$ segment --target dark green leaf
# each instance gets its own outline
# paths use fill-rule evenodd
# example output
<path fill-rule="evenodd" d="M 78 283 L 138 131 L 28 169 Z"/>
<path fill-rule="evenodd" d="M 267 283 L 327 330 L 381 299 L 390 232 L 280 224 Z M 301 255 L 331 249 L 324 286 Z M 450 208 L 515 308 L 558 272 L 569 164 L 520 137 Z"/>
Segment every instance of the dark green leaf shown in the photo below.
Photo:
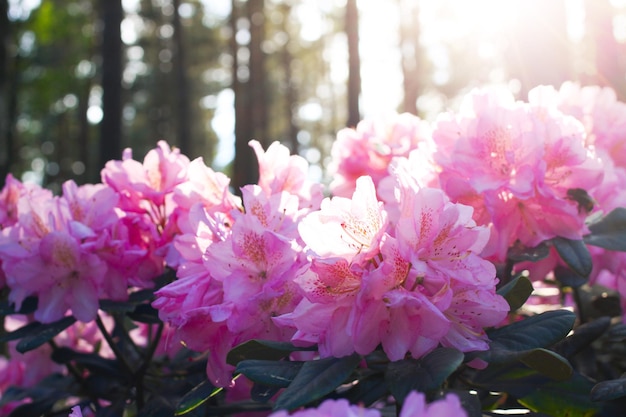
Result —
<path fill-rule="evenodd" d="M 29 334 L 21 339 L 16 346 L 16 350 L 21 353 L 25 353 L 38 347 L 52 339 L 61 332 L 76 322 L 76 318 L 69 316 L 61 319 L 55 322 L 47 324 L 43 324 L 35 329 Z"/>
<path fill-rule="evenodd" d="M 345 393 L 345 397 L 353 404 L 362 404 L 367 407 L 382 398 L 388 395 L 389 390 L 385 381 L 384 375 L 380 373 L 379 373 L 362 378 Z"/>
<path fill-rule="evenodd" d="M 508 259 L 516 263 L 519 262 L 528 261 L 535 262 L 545 258 L 549 255 L 550 251 L 549 246 L 544 242 L 534 247 L 529 247 L 525 246 L 518 241 L 517 241 L 507 250 L 507 259 Z"/>
<path fill-rule="evenodd" d="M 253 339 L 243 343 L 233 348 L 227 355 L 227 363 L 236 366 L 240 361 L 248 359 L 273 360 L 279 360 L 286 357 L 292 352 L 299 351 L 313 351 L 317 349 L 314 347 L 308 347 L 304 348 L 296 347 L 289 343 Z"/>
<path fill-rule="evenodd" d="M 591 322 L 583 324 L 574 330 L 573 334 L 558 342 L 553 348 L 554 351 L 567 358 L 570 358 L 588 346 L 606 332 L 610 325 L 611 321 L 610 317 L 601 317 Z"/>
<path fill-rule="evenodd" d="M 576 316 L 573 312 L 562 310 L 555 310 L 532 316 L 525 319 L 497 329 L 487 332 L 491 342 L 489 351 L 472 353 L 467 355 L 469 359 L 473 357 L 478 357 L 489 363 L 505 363 L 517 360 L 533 349 L 549 347 L 567 336 L 574 324 Z"/>
<path fill-rule="evenodd" d="M 104 311 L 108 313 L 126 313 L 134 311 L 136 307 L 136 304 L 130 302 L 124 301 L 103 300 L 99 300 L 99 308 Z"/>
<path fill-rule="evenodd" d="M 573 370 L 571 364 L 564 358 L 555 352 L 541 348 L 532 350 L 520 358 L 519 360 L 527 366 L 552 379 L 558 381 L 563 381 L 568 379 L 572 376 Z"/>
<path fill-rule="evenodd" d="M 158 310 L 153 307 L 149 304 L 138 304 L 133 312 L 128 313 L 128 317 L 135 321 L 142 323 L 153 324 L 157 324 L 161 323 L 158 314 Z"/>
<path fill-rule="evenodd" d="M 20 310 L 15 310 L 14 304 L 9 302 L 5 300 L 0 303 L 0 316 L 15 314 L 23 314 L 25 315 L 30 314 L 36 311 L 38 304 L 38 298 L 30 296 L 26 298 L 22 303 Z"/>
<path fill-rule="evenodd" d="M 577 288 L 587 283 L 589 279 L 578 274 L 572 270 L 568 267 L 560 265 L 557 265 L 554 269 L 553 273 L 557 281 L 558 281 L 564 286 L 572 287 L 573 288 Z"/>
<path fill-rule="evenodd" d="M 207 380 L 205 380 L 190 391 L 181 399 L 177 406 L 175 414 L 176 416 L 185 414 L 193 410 L 201 405 L 209 399 L 223 390 L 221 387 L 215 387 Z"/>
<path fill-rule="evenodd" d="M 304 362 L 286 361 L 258 360 L 246 360 L 239 362 L 235 371 L 243 374 L 252 381 L 266 385 L 286 388 L 294 379 L 302 367 Z"/>
<path fill-rule="evenodd" d="M 135 417 L 171 417 L 174 412 L 174 407 L 167 401 L 161 396 L 154 396 L 144 405 Z"/>
<path fill-rule="evenodd" d="M 560 237 L 552 238 L 552 243 L 553 243 L 562 260 L 576 273 L 583 277 L 588 277 L 592 269 L 592 259 L 588 249 L 583 240 L 573 240 Z"/>
<path fill-rule="evenodd" d="M 31 322 L 13 331 L 3 334 L 0 338 L 0 342 L 6 342 L 20 339 L 26 336 L 34 334 L 42 327 L 42 324 L 38 322 Z"/>
<path fill-rule="evenodd" d="M 280 396 L 275 405 L 275 409 L 294 409 L 319 399 L 336 389 L 340 385 L 345 382 L 361 360 L 360 356 L 356 354 L 340 358 L 327 358 L 305 362 L 293 381 L 289 386 Z"/>
<path fill-rule="evenodd" d="M 593 384 L 590 380 L 583 376 L 576 373 L 573 377 L 566 381 L 556 382 L 551 382 L 540 386 L 530 394 L 517 400 L 532 411 L 544 413 L 553 417 L 590 417 L 596 414 L 599 410 L 599 405 L 591 401 L 590 394 Z"/>
<path fill-rule="evenodd" d="M 499 295 L 504 297 L 508 303 L 511 311 L 514 311 L 521 307 L 526 301 L 533 291 L 533 286 L 529 279 L 523 276 L 517 276 L 512 280 L 497 291 Z"/>
<path fill-rule="evenodd" d="M 619 379 L 611 380 L 599 382 L 592 388 L 591 393 L 591 401 L 609 401 L 626 396 L 626 378 L 621 378 Z"/>
<path fill-rule="evenodd" d="M 125 377 L 119 364 L 116 360 L 106 359 L 94 353 L 87 353 L 77 352 L 69 348 L 62 347 L 54 350 L 51 356 L 52 360 L 61 364 L 66 364 L 70 362 L 74 362 L 79 365 L 88 369 L 110 377 L 119 378 L 123 378 Z"/>
<path fill-rule="evenodd" d="M 252 388 L 250 392 L 251 400 L 262 403 L 266 403 L 276 394 L 277 394 L 281 387 L 273 386 L 269 386 L 255 383 Z"/>
<path fill-rule="evenodd" d="M 17 406 L 7 417 L 39 417 L 45 414 L 50 411 L 55 403 L 62 398 L 55 396 L 50 397 L 35 399 L 31 402 Z"/>
<path fill-rule="evenodd" d="M 389 365 L 385 374 L 385 379 L 390 391 L 398 403 L 403 403 L 406 396 L 410 391 L 415 390 L 421 392 L 427 392 L 439 389 L 448 376 L 450 376 L 460 365 L 464 358 L 463 353 L 451 348 L 438 348 L 419 360 L 411 359 L 402 360 L 389 363 Z"/>
<path fill-rule="evenodd" d="M 590 234 L 585 236 L 584 240 L 587 244 L 604 248 L 609 250 L 622 251 L 626 251 L 626 208 L 619 207 L 613 210 L 596 223 L 589 225 Z"/>

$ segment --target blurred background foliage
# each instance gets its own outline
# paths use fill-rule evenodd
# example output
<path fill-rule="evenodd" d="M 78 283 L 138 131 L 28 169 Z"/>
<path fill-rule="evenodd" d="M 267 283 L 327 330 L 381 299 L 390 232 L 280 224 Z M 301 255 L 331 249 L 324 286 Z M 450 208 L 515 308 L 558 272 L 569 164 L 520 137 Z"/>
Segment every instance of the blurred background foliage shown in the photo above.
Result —
<path fill-rule="evenodd" d="M 162 138 L 192 158 L 202 156 L 206 163 L 231 175 L 234 188 L 256 180 L 256 163 L 246 143 L 254 137 L 266 146 L 277 139 L 309 160 L 313 176 L 323 180 L 323 170 L 336 132 L 388 107 L 388 111 L 406 111 L 428 118 L 453 105 L 453 99 L 468 88 L 488 83 L 505 84 L 522 98 L 536 84 L 552 84 L 558 87 L 565 79 L 613 87 L 621 100 L 626 97 L 626 5 L 623 0 L 396 0 L 388 2 L 369 0 L 0 0 L 0 175 L 10 173 L 23 180 L 37 181 L 56 191 L 70 177 L 80 183 L 99 182 L 99 172 L 106 160 L 121 158 L 122 148 L 131 147 L 138 160 Z"/>

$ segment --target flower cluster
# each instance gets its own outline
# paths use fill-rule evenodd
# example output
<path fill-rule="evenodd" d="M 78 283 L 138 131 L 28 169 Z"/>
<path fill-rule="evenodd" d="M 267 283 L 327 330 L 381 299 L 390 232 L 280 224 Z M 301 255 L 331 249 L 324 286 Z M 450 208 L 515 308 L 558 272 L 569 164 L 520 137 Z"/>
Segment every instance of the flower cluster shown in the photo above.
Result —
<path fill-rule="evenodd" d="M 259 162 L 259 182 L 231 191 L 229 177 L 210 168 L 199 158 L 192 161 L 162 141 L 139 162 L 126 149 L 121 160 L 107 162 L 98 185 L 63 183 L 61 196 L 9 176 L 0 194 L 0 282 L 15 313 L 37 298 L 33 314 L 4 326 L 11 330 L 75 317 L 79 321 L 59 331 L 49 346 L 35 352 L 50 356 L 49 349 L 70 348 L 110 358 L 117 356 L 115 341 L 108 337 L 114 326 L 99 307 L 129 301 L 129 294 L 156 287 L 151 311 L 158 310 L 159 328 L 155 337 L 149 320 L 130 332 L 134 344 L 148 347 L 148 361 L 179 341 L 190 350 L 207 353 L 206 373 L 212 385 L 234 388 L 233 365 L 226 360 L 231 349 L 253 339 L 289 343 L 290 348 L 310 348 L 310 358 L 366 356 L 377 350 L 389 361 L 418 360 L 441 346 L 444 351 L 476 352 L 490 349 L 486 329 L 503 324 L 511 307 L 495 290 L 500 278 L 496 269 L 508 263 L 511 247 L 531 248 L 559 238 L 580 242 L 591 229 L 587 219 L 626 205 L 623 126 L 626 122 L 626 107 L 609 91 L 566 84 L 559 90 L 542 86 L 531 91 L 527 102 L 516 101 L 510 93 L 497 90 L 472 91 L 458 112 L 443 114 L 433 125 L 408 114 L 360 123 L 355 129 L 342 129 L 332 149 L 330 196 L 324 198 L 323 185 L 309 181 L 307 161 L 276 142 L 264 149 L 258 141 L 250 142 Z M 0 394 L 10 386 L 30 386 L 60 366 L 29 353 L 22 355 L 10 344 L 8 357 L 0 357 Z M 594 269 L 590 279 L 621 291 L 626 301 L 625 256 L 594 247 Z M 423 394 L 412 393 L 405 399 L 400 416 L 465 415 L 456 396 L 426 405 Z M 379 410 L 359 408 L 343 400 L 328 400 L 315 409 L 298 411 L 293 416 L 380 415 Z M 542 262 L 517 264 L 541 279 L 564 264 L 554 248 Z M 165 283 L 155 281 L 168 267 L 177 277 Z M 26 370 L 26 360 L 41 365 Z M 163 334 L 168 343 L 156 346 Z M 282 410 L 273 417 L 287 417 Z M 71 415 L 81 415 L 80 406 Z"/>

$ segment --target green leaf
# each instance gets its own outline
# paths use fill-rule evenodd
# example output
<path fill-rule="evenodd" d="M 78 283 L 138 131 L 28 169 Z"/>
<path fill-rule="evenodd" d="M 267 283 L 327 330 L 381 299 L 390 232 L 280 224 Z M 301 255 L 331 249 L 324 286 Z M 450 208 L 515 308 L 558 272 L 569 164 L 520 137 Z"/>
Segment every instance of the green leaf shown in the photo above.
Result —
<path fill-rule="evenodd" d="M 317 347 L 307 347 L 303 348 L 293 346 L 291 343 L 270 341 L 254 339 L 243 343 L 233 348 L 227 355 L 227 363 L 231 365 L 235 366 L 241 361 L 249 359 L 270 360 L 279 360 L 284 358 L 292 352 L 299 351 L 315 351 Z"/>
<path fill-rule="evenodd" d="M 61 347 L 54 350 L 51 356 L 52 360 L 60 364 L 66 364 L 70 362 L 74 362 L 78 365 L 82 366 L 87 369 L 109 377 L 124 379 L 125 377 L 117 360 L 109 359 L 104 358 L 95 353 L 89 353 L 77 352 L 69 348 Z"/>
<path fill-rule="evenodd" d="M 24 337 L 35 333 L 39 328 L 43 326 L 40 322 L 31 322 L 13 331 L 3 334 L 0 338 L 0 342 L 6 342 L 20 339 Z"/>
<path fill-rule="evenodd" d="M 18 343 L 16 347 L 16 350 L 21 353 L 25 353 L 38 347 L 52 339 L 61 332 L 76 322 L 76 320 L 72 315 L 61 319 L 55 322 L 47 324 L 42 324 L 34 329 L 27 335 L 22 338 Z"/>
<path fill-rule="evenodd" d="M 619 379 L 603 381 L 598 383 L 592 388 L 591 393 L 591 401 L 609 401 L 626 396 L 626 378 L 619 378 Z"/>
<path fill-rule="evenodd" d="M 547 257 L 550 252 L 549 246 L 544 242 L 534 247 L 528 247 L 523 245 L 520 241 L 516 241 L 507 251 L 507 259 L 508 259 L 516 263 L 526 261 L 536 262 Z"/>
<path fill-rule="evenodd" d="M 557 310 L 535 315 L 503 327 L 489 331 L 488 335 L 491 341 L 489 351 L 470 353 L 467 358 L 478 357 L 489 363 L 495 364 L 511 362 L 519 359 L 533 349 L 549 347 L 567 336 L 574 324 L 576 317 L 575 313 L 565 310 Z"/>
<path fill-rule="evenodd" d="M 0 316 L 4 316 L 14 314 L 30 314 L 36 311 L 38 304 L 38 298 L 30 296 L 32 297 L 28 297 L 23 301 L 19 310 L 15 310 L 14 303 L 11 303 L 7 300 L 0 302 Z"/>
<path fill-rule="evenodd" d="M 609 250 L 620 251 L 626 251 L 626 208 L 620 207 L 615 209 L 598 221 L 588 226 L 591 233 L 583 237 L 587 244 L 604 248 Z"/>
<path fill-rule="evenodd" d="M 510 307 L 510 311 L 514 311 L 521 307 L 526 301 L 533 291 L 533 286 L 529 279 L 523 276 L 517 276 L 512 280 L 497 291 L 499 295 L 504 297 Z"/>
<path fill-rule="evenodd" d="M 129 318 L 133 320 L 141 323 L 152 324 L 157 324 L 161 323 L 158 314 L 158 310 L 153 307 L 149 304 L 140 304 L 136 306 L 135 310 L 127 314 Z"/>
<path fill-rule="evenodd" d="M 554 269 L 553 273 L 557 281 L 558 281 L 564 286 L 575 288 L 580 287 L 588 282 L 588 278 L 582 276 L 575 272 L 571 269 L 565 266 L 557 265 Z"/>
<path fill-rule="evenodd" d="M 110 313 L 126 313 L 134 311 L 137 305 L 133 303 L 126 301 L 103 300 L 99 300 L 99 308 L 103 311 Z"/>
<path fill-rule="evenodd" d="M 214 387 L 207 379 L 186 393 L 177 405 L 175 414 L 176 416 L 183 415 L 195 409 L 223 390 L 221 387 Z"/>
<path fill-rule="evenodd" d="M 280 391 L 281 387 L 271 386 L 255 383 L 252 387 L 250 391 L 250 398 L 254 401 L 266 404 L 274 395 Z"/>
<path fill-rule="evenodd" d="M 586 323 L 576 328 L 572 334 L 556 344 L 553 348 L 555 352 L 567 358 L 571 357 L 588 346 L 605 333 L 610 326 L 611 322 L 610 317 L 601 317 L 591 322 Z"/>
<path fill-rule="evenodd" d="M 523 405 L 533 411 L 543 413 L 553 417 L 590 417 L 595 415 L 600 409 L 600 405 L 592 402 L 590 398 L 590 392 L 594 384 L 585 377 L 576 373 L 573 377 L 566 381 L 556 382 L 551 382 L 540 386 L 530 394 L 517 400 Z"/>
<path fill-rule="evenodd" d="M 557 353 L 541 348 L 534 349 L 520 358 L 519 360 L 527 366 L 552 379 L 558 381 L 563 381 L 568 379 L 572 376 L 573 370 L 571 365 L 567 360 Z"/>
<path fill-rule="evenodd" d="M 362 358 L 356 354 L 339 358 L 328 358 L 310 361 L 305 362 L 293 381 L 280 396 L 275 405 L 274 409 L 294 409 L 319 399 L 336 389 L 339 385 L 343 384 L 357 366 Z"/>
<path fill-rule="evenodd" d="M 243 360 L 237 366 L 235 372 L 242 373 L 251 380 L 255 382 L 270 386 L 274 386 L 286 388 L 294 379 L 302 367 L 304 362 L 286 361 L 258 360 Z"/>
<path fill-rule="evenodd" d="M 387 396 L 389 391 L 383 374 L 377 373 L 359 379 L 357 383 L 350 388 L 345 394 L 345 397 L 353 404 L 362 404 L 367 407 L 382 398 Z"/>
<path fill-rule="evenodd" d="M 556 237 L 551 240 L 560 256 L 563 261 L 575 272 L 583 277 L 588 277 L 592 269 L 592 258 L 583 240 L 573 240 L 560 237 Z"/>
<path fill-rule="evenodd" d="M 448 376 L 450 376 L 460 365 L 464 358 L 464 354 L 455 349 L 449 348 L 439 348 L 434 350 L 424 357 L 418 360 L 410 359 L 401 360 L 389 363 L 387 370 L 385 374 L 385 379 L 390 391 L 398 403 L 403 403 L 405 398 L 411 390 L 415 390 L 421 392 L 427 392 L 439 389 Z"/>

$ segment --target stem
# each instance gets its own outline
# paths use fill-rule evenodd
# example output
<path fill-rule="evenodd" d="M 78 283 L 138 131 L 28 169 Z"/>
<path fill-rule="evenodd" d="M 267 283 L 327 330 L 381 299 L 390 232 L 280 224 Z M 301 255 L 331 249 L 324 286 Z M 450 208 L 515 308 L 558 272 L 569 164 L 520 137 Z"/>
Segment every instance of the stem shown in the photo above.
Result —
<path fill-rule="evenodd" d="M 78 370 L 71 362 L 67 362 L 65 365 L 68 370 L 69 373 L 74 377 L 76 381 L 80 386 L 84 386 L 84 380 L 82 376 Z M 57 351 L 58 350 L 58 346 L 56 344 L 53 339 L 52 339 L 48 341 L 48 344 L 52 347 L 53 351 Z"/>
<path fill-rule="evenodd" d="M 572 287 L 573 294 L 576 307 L 580 324 L 582 324 L 586 322 L 586 316 L 583 310 L 583 303 L 580 292 L 580 288 L 578 287 Z"/>
<path fill-rule="evenodd" d="M 157 348 L 161 338 L 164 327 L 164 325 L 161 321 L 158 326 L 155 336 L 151 341 L 148 347 L 143 363 L 134 375 L 135 384 L 137 389 L 137 394 L 136 394 L 138 410 L 144 407 L 144 393 L 143 378 L 152 360 L 154 354 Z M 152 327 L 150 325 L 150 330 Z"/>
<path fill-rule="evenodd" d="M 116 357 L 120 362 L 127 373 L 131 376 L 134 374 L 131 368 L 125 359 L 123 354 L 118 347 L 105 327 L 103 323 L 99 314 L 98 314 L 96 318 L 96 322 L 99 329 L 110 347 L 113 351 Z"/>

